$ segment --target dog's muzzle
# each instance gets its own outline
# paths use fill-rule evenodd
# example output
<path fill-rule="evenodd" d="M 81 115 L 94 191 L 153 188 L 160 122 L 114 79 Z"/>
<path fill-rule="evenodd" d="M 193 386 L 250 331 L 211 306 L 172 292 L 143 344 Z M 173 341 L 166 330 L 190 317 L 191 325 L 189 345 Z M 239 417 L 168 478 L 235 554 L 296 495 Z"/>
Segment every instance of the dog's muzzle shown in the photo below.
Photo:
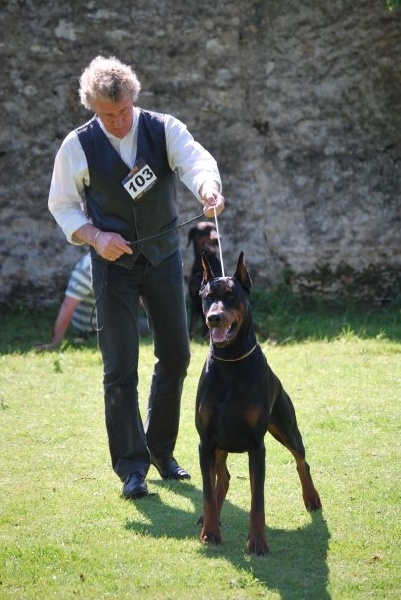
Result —
<path fill-rule="evenodd" d="M 237 327 L 237 323 L 235 322 L 229 323 L 225 322 L 224 315 L 218 312 L 209 313 L 206 318 L 206 322 L 210 332 L 212 343 L 220 347 L 229 344 L 230 341 Z"/>

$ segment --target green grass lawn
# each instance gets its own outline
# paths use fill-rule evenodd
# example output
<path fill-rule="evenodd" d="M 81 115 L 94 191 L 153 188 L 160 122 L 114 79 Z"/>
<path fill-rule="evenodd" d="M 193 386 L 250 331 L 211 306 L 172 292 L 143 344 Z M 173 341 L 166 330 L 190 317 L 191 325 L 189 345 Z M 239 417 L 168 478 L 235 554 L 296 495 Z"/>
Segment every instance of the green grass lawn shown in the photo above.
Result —
<path fill-rule="evenodd" d="M 147 478 L 151 496 L 132 502 L 121 499 L 121 484 L 111 470 L 104 423 L 101 360 L 94 341 L 76 347 L 70 338 L 59 352 L 36 354 L 31 348 L 36 341 L 49 338 L 54 311 L 32 314 L 23 310 L 1 315 L 0 366 L 0 599 L 121 599 L 125 598 L 186 599 L 353 599 L 401 597 L 401 582 L 399 453 L 401 366 L 401 330 L 399 309 L 348 311 L 340 307 L 295 307 L 268 311 L 261 296 L 256 295 L 255 312 L 261 333 L 261 343 L 269 361 L 293 399 L 315 484 L 323 501 L 323 513 L 306 513 L 292 455 L 267 435 L 266 524 L 271 553 L 266 558 L 247 555 L 246 544 L 250 498 L 247 455 L 230 455 L 231 486 L 222 513 L 222 546 L 205 548 L 198 540 L 202 498 L 194 414 L 196 387 L 208 345 L 199 339 L 192 343 L 192 359 L 183 395 L 180 432 L 175 456 L 193 475 L 189 482 L 163 482 L 152 467 Z M 147 338 L 141 344 L 140 373 L 140 403 L 144 412 L 153 362 L 152 344 Z"/>

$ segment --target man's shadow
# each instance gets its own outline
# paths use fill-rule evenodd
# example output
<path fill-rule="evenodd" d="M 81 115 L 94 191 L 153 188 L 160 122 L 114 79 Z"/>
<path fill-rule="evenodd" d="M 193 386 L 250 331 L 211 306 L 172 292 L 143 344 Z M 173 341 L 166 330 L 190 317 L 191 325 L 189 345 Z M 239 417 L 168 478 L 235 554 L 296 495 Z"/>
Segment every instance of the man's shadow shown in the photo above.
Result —
<path fill-rule="evenodd" d="M 223 543 L 219 546 L 199 544 L 199 555 L 215 558 L 223 557 L 231 562 L 240 575 L 245 572 L 249 574 L 269 591 L 277 591 L 283 600 L 298 600 L 305 597 L 329 600 L 330 596 L 327 590 L 328 580 L 327 554 L 330 535 L 322 512 L 310 513 L 310 520 L 305 526 L 292 530 L 279 529 L 266 527 L 270 550 L 268 557 L 256 557 L 246 553 L 247 534 L 249 522 L 249 513 L 237 507 L 226 499 L 222 511 L 222 527 Z M 202 505 L 202 492 L 190 482 L 165 482 L 154 479 L 152 486 L 167 487 L 188 501 L 194 510 L 183 510 L 164 504 L 157 493 L 135 502 L 135 507 L 141 515 L 136 519 L 128 519 L 125 525 L 126 529 L 157 538 L 171 537 L 177 539 L 197 538 L 200 534 L 200 527 L 197 523 Z M 302 502 L 299 510 L 304 510 Z"/>

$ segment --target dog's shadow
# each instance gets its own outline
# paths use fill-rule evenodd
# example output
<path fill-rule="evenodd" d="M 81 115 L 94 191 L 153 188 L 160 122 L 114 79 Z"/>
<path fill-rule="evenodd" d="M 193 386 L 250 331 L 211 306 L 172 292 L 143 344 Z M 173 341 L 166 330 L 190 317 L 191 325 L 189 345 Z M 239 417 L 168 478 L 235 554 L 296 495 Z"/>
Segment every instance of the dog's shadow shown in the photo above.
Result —
<path fill-rule="evenodd" d="M 241 578 L 245 573 L 249 574 L 268 591 L 277 591 L 281 599 L 288 600 L 310 597 L 329 600 L 330 596 L 327 590 L 328 580 L 327 551 L 330 534 L 322 512 L 310 513 L 308 522 L 305 526 L 292 530 L 266 527 L 270 550 L 268 557 L 256 557 L 246 553 L 247 532 L 249 521 L 249 513 L 237 507 L 226 499 L 222 513 L 222 527 L 223 543 L 218 546 L 205 546 L 199 542 L 199 555 L 214 558 L 223 557 L 231 562 L 238 573 L 238 585 L 242 585 Z M 157 538 L 168 537 L 178 539 L 198 538 L 200 534 L 200 526 L 196 524 L 200 514 L 202 502 L 202 492 L 190 482 L 164 482 L 153 480 L 152 487 L 167 487 L 180 496 L 180 502 L 188 505 L 184 510 L 165 504 L 157 493 L 135 502 L 135 507 L 140 514 L 138 518 L 126 520 L 126 529 Z M 301 501 L 298 510 L 304 510 Z"/>

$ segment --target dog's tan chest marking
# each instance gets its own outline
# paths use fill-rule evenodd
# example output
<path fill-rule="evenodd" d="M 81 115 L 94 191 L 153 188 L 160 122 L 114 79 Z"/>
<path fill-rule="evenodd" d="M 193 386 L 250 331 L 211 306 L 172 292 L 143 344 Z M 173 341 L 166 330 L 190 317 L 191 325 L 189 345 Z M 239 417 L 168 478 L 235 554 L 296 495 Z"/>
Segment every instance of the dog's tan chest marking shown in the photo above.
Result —
<path fill-rule="evenodd" d="M 246 411 L 244 416 L 245 420 L 250 426 L 252 428 L 256 427 L 261 417 L 262 413 L 261 409 L 259 407 L 255 406 L 250 408 Z"/>

